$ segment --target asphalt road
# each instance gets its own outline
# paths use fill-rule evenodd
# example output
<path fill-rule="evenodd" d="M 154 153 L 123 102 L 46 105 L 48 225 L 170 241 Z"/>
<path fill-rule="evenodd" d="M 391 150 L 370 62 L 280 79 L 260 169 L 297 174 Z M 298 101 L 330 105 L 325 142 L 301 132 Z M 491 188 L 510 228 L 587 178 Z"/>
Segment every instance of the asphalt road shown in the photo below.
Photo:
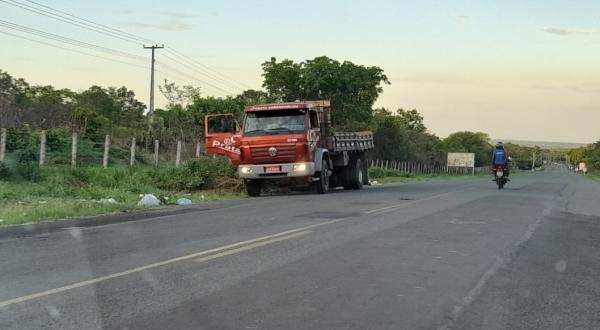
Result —
<path fill-rule="evenodd" d="M 370 187 L 362 191 L 337 191 L 327 195 L 302 194 L 265 197 L 217 204 L 187 212 L 97 226 L 77 227 L 43 233 L 32 230 L 30 235 L 5 235 L 0 238 L 0 329 L 416 329 L 535 329 L 600 328 L 600 184 L 569 173 L 563 167 L 550 167 L 540 173 L 517 176 L 500 192 L 490 179 L 454 180 Z"/>

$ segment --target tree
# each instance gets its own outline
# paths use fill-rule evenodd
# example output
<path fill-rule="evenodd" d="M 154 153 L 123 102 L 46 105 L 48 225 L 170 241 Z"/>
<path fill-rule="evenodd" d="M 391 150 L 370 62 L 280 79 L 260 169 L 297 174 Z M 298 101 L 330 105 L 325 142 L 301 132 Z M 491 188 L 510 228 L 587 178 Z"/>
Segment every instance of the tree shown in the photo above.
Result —
<path fill-rule="evenodd" d="M 264 91 L 249 89 L 251 90 L 246 90 L 241 93 L 234 98 L 242 106 L 247 106 L 259 104 L 270 103 L 275 102 L 277 98 L 275 98 Z"/>
<path fill-rule="evenodd" d="M 109 87 L 107 91 L 109 96 L 112 98 L 119 109 L 119 113 L 120 125 L 128 127 L 134 132 L 143 132 L 147 126 L 146 118 L 144 114 L 147 105 L 136 99 L 134 91 L 128 89 L 124 86 L 119 88 Z"/>
<path fill-rule="evenodd" d="M 420 133 L 425 133 L 427 129 L 424 123 L 424 118 L 416 109 L 408 110 L 399 109 L 395 112 L 402 122 L 404 122 L 408 129 L 415 132 Z"/>
<path fill-rule="evenodd" d="M 581 162 L 585 162 L 589 167 L 596 170 L 600 169 L 600 141 L 596 142 L 596 143 L 581 147 L 573 149 L 568 152 L 569 159 L 572 164 L 576 166 Z"/>
<path fill-rule="evenodd" d="M 489 142 L 489 137 L 486 133 L 478 132 L 472 132 L 464 131 L 462 132 L 457 132 L 449 135 L 444 141 L 445 149 L 449 152 L 466 152 L 475 153 L 475 161 L 477 166 L 491 165 L 493 147 Z"/>
<path fill-rule="evenodd" d="M 21 123 L 21 118 L 23 114 L 23 109 L 26 98 L 26 92 L 29 86 L 23 79 L 18 79 L 13 77 L 9 74 L 1 70 L 0 71 L 0 127 L 10 127 L 19 126 Z"/>
<path fill-rule="evenodd" d="M 280 62 L 273 58 L 263 64 L 263 85 L 272 96 L 282 101 L 286 101 L 318 99 L 331 99 L 334 121 L 342 125 L 365 128 L 372 117 L 373 111 L 372 107 L 379 95 L 383 90 L 382 84 L 389 84 L 389 81 L 381 68 L 374 66 L 368 67 L 345 61 L 341 63 L 322 55 L 313 59 L 298 63 L 286 59 Z"/>
<path fill-rule="evenodd" d="M 265 61 L 262 65 L 263 73 L 262 75 L 264 79 L 263 85 L 271 96 L 280 101 L 293 101 L 304 96 L 304 94 L 301 90 L 302 65 L 286 59 L 278 63 L 275 57 L 271 57 L 270 61 Z"/>
<path fill-rule="evenodd" d="M 392 115 L 392 113 L 384 108 L 375 109 L 372 122 L 372 127 L 374 131 L 374 142 L 375 148 L 373 158 L 384 160 L 409 160 L 409 149 L 407 144 L 408 138 L 407 128 L 399 117 Z"/>
<path fill-rule="evenodd" d="M 183 108 L 192 103 L 194 99 L 199 98 L 201 94 L 200 93 L 200 88 L 189 85 L 179 86 L 173 82 L 169 82 L 168 79 L 164 79 L 163 85 L 159 85 L 159 90 L 167 100 L 167 110 L 179 105 Z"/>
<path fill-rule="evenodd" d="M 44 129 L 63 126 L 68 123 L 68 119 L 70 118 L 74 104 L 75 93 L 67 89 L 56 90 L 51 86 L 33 86 L 26 89 L 26 99 L 23 103 L 26 110 L 22 117 L 25 122 L 29 123 L 35 127 Z"/>

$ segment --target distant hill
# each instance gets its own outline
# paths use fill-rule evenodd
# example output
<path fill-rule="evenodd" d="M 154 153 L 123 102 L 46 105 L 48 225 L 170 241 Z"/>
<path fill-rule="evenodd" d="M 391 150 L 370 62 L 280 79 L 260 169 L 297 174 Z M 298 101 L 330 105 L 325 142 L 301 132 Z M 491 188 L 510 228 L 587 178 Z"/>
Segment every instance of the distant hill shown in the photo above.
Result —
<path fill-rule="evenodd" d="M 560 142 L 536 141 L 519 140 L 509 139 L 493 139 L 490 141 L 494 144 L 499 141 L 501 141 L 504 143 L 510 143 L 517 144 L 522 146 L 531 147 L 537 146 L 544 149 L 570 149 L 577 148 L 588 144 L 582 143 Z"/>

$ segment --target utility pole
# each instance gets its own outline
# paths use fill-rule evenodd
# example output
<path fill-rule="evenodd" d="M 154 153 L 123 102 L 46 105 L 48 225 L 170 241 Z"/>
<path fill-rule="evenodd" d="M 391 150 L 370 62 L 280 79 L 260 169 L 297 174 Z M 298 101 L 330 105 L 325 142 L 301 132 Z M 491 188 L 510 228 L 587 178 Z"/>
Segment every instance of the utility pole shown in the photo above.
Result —
<path fill-rule="evenodd" d="M 151 49 L 152 54 L 151 65 L 151 71 L 150 92 L 150 96 L 149 107 L 148 116 L 150 124 L 154 123 L 153 122 L 154 112 L 154 77 L 155 55 L 155 49 L 160 49 L 164 48 L 164 45 L 153 45 L 151 46 L 143 46 L 144 49 Z"/>
<path fill-rule="evenodd" d="M 532 164 L 532 171 L 536 170 L 535 169 L 536 157 L 536 153 L 534 149 L 533 153 Z"/>

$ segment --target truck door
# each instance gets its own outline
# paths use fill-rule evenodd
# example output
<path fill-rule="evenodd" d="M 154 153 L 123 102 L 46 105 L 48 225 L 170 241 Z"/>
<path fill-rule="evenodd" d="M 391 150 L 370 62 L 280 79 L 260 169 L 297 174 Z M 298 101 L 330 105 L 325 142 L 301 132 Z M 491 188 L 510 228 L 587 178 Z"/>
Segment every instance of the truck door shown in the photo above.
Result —
<path fill-rule="evenodd" d="M 241 134 L 240 127 L 233 114 L 228 113 L 228 114 L 205 115 L 205 144 L 207 154 L 220 154 L 226 156 L 231 160 L 232 164 L 236 165 L 241 162 L 240 142 Z"/>
<path fill-rule="evenodd" d="M 308 142 L 309 156 L 311 160 L 314 155 L 315 150 L 319 147 L 320 143 L 320 123 L 318 114 L 316 110 L 312 109 L 309 112 L 308 119 L 307 142 Z"/>

